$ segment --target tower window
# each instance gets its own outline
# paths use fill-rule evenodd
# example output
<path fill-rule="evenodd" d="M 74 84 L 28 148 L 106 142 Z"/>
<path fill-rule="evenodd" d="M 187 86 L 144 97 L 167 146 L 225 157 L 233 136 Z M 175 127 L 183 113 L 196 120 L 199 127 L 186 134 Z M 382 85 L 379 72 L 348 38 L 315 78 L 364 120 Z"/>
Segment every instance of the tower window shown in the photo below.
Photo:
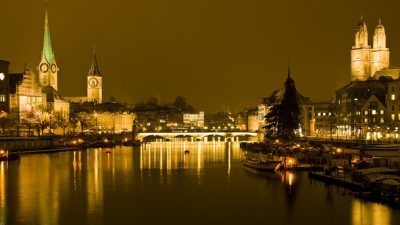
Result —
<path fill-rule="evenodd" d="M 0 102 L 6 102 L 6 95 L 5 94 L 1 94 L 0 97 Z"/>
<path fill-rule="evenodd" d="M 395 100 L 395 94 L 391 94 L 391 100 Z"/>

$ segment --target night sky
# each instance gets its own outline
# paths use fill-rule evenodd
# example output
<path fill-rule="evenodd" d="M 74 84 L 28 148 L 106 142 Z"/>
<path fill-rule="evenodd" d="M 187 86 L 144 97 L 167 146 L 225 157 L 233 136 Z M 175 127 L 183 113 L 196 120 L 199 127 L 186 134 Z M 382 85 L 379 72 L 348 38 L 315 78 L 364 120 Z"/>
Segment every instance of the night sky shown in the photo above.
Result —
<path fill-rule="evenodd" d="M 335 90 L 350 81 L 350 50 L 354 42 L 355 27 L 362 14 L 367 22 L 369 34 L 369 43 L 372 44 L 372 35 L 380 17 L 386 30 L 387 42 L 391 52 L 391 67 L 400 67 L 400 1 L 320 0 L 291 1 L 241 0 L 159 0 L 49 0 L 48 5 L 52 44 L 59 70 L 59 92 L 65 96 L 86 96 L 86 77 L 91 63 L 92 45 L 97 45 L 98 60 L 103 74 L 103 94 L 106 101 L 111 95 L 123 102 L 132 103 L 158 96 L 162 102 L 171 102 L 177 94 L 183 96 L 198 109 L 208 112 L 221 111 L 229 106 L 232 112 L 247 106 L 254 106 L 260 101 L 259 97 L 268 96 L 275 89 L 281 88 L 287 75 L 287 66 L 289 58 L 292 74 L 299 92 L 315 101 L 332 99 Z M 21 72 L 25 63 L 36 69 L 40 59 L 43 40 L 44 0 L 2 0 L 0 4 L 1 14 L 0 59 L 11 61 L 11 72 Z"/>

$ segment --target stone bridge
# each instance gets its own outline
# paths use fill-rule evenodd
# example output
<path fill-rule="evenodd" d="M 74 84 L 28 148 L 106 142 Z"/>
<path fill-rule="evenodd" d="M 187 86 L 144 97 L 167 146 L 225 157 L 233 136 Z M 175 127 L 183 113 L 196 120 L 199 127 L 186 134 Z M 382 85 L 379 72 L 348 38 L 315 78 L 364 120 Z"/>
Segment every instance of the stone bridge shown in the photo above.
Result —
<path fill-rule="evenodd" d="M 141 141 L 148 139 L 160 139 L 171 140 L 179 138 L 186 138 L 191 139 L 196 141 L 209 140 L 209 139 L 217 141 L 238 141 L 240 137 L 256 137 L 258 133 L 252 132 L 226 132 L 222 131 L 220 132 L 142 132 L 137 134 L 137 139 Z"/>

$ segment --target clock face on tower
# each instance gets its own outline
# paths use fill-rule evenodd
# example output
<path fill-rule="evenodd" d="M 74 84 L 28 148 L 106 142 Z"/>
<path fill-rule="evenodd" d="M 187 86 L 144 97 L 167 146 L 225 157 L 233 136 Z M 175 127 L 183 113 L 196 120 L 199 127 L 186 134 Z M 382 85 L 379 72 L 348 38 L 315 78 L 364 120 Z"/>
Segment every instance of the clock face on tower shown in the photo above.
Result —
<path fill-rule="evenodd" d="M 56 74 L 57 68 L 55 64 L 52 64 L 51 66 L 51 70 L 54 74 L 55 72 Z"/>
<path fill-rule="evenodd" d="M 48 71 L 48 65 L 46 63 L 42 63 L 41 65 L 40 63 L 40 71 L 44 73 Z"/>
<path fill-rule="evenodd" d="M 89 86 L 93 88 L 98 86 L 98 80 L 95 78 L 90 78 L 89 81 Z"/>

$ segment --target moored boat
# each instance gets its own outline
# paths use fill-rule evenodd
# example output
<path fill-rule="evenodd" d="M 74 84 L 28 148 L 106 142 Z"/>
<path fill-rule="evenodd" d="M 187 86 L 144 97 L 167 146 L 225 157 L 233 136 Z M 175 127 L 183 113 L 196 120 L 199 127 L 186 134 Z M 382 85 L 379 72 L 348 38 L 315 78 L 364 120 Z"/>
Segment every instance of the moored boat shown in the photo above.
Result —
<path fill-rule="evenodd" d="M 281 165 L 279 161 L 262 162 L 248 161 L 244 161 L 244 166 L 245 166 L 252 169 L 263 171 L 271 171 L 273 172 L 279 169 L 280 165 Z"/>

